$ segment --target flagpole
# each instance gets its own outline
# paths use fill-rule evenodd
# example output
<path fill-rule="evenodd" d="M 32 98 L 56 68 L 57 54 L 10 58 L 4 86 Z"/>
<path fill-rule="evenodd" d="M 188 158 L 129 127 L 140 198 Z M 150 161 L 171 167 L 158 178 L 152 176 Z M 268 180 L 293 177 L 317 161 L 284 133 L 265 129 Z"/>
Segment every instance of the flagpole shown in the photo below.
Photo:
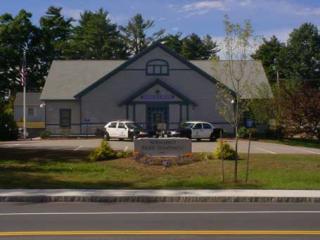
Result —
<path fill-rule="evenodd" d="M 26 123 L 26 81 L 25 76 L 26 75 L 22 76 L 23 80 L 23 136 L 25 140 L 27 138 Z M 23 66 L 21 67 L 25 68 L 26 60 L 26 51 L 24 48 L 23 55 Z M 24 72 L 23 72 L 24 75 L 26 73 Z M 25 71 L 25 69 L 23 70 Z"/>

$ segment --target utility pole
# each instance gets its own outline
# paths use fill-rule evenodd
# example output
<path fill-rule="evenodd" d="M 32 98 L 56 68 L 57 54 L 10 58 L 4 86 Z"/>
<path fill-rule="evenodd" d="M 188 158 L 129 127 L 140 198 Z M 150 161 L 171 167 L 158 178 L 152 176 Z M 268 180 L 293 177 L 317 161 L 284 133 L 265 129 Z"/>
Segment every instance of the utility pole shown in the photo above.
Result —
<path fill-rule="evenodd" d="M 23 56 L 22 65 L 20 71 L 20 78 L 21 83 L 23 86 L 23 138 L 26 139 L 27 137 L 26 120 L 26 48 L 24 48 L 23 52 Z"/>

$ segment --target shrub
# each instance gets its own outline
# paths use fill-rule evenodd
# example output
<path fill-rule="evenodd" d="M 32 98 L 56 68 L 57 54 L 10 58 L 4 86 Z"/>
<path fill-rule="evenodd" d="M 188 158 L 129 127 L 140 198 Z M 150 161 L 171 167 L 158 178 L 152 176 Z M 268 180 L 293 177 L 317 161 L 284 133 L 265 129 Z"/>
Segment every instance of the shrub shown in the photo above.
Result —
<path fill-rule="evenodd" d="M 219 159 L 234 160 L 236 159 L 237 155 L 236 151 L 227 143 L 225 143 L 221 140 L 219 143 L 217 148 L 214 153 L 215 157 Z"/>
<path fill-rule="evenodd" d="M 46 139 L 50 137 L 52 133 L 50 131 L 44 130 L 46 131 L 42 131 L 40 134 L 40 136 L 42 139 Z"/>
<path fill-rule="evenodd" d="M 127 157 L 131 156 L 131 152 L 121 151 L 116 151 L 111 148 L 106 140 L 102 140 L 100 147 L 97 148 L 90 153 L 89 158 L 92 161 L 107 160 L 121 158 Z"/>
<path fill-rule="evenodd" d="M 244 127 L 240 127 L 238 130 L 238 137 L 243 138 L 247 138 L 249 134 L 248 131 L 248 129 Z"/>
<path fill-rule="evenodd" d="M 249 134 L 251 131 L 251 137 L 254 138 L 255 138 L 257 134 L 256 135 L 257 131 L 256 128 L 251 128 L 249 129 L 244 127 L 240 127 L 238 131 L 238 137 L 243 138 L 249 138 Z"/>
<path fill-rule="evenodd" d="M 1 113 L 0 114 L 0 140 L 15 140 L 18 138 L 19 132 L 15 121 L 12 114 L 4 112 L 3 112 Z"/>

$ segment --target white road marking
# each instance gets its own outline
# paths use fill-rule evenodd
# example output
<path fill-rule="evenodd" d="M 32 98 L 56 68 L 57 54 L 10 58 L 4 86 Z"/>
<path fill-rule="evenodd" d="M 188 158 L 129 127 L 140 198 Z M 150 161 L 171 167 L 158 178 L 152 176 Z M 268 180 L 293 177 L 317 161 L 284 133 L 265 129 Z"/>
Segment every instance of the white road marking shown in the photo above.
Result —
<path fill-rule="evenodd" d="M 79 146 L 72 151 L 76 151 L 83 147 L 81 144 L 80 146 Z"/>
<path fill-rule="evenodd" d="M 190 214 L 320 214 L 320 211 L 207 211 L 197 211 L 181 212 L 177 211 L 169 212 L 161 211 L 151 212 L 147 212 L 141 211 L 143 212 L 37 212 L 39 213 L 33 212 L 20 212 L 4 213 L 0 213 L 0 216 L 17 216 L 40 215 L 142 215 L 147 214 L 145 215 L 160 214 L 173 214 L 177 215 Z"/>
<path fill-rule="evenodd" d="M 277 153 L 263 148 L 259 147 L 255 147 L 255 148 L 265 152 L 273 154 L 277 154 Z"/>

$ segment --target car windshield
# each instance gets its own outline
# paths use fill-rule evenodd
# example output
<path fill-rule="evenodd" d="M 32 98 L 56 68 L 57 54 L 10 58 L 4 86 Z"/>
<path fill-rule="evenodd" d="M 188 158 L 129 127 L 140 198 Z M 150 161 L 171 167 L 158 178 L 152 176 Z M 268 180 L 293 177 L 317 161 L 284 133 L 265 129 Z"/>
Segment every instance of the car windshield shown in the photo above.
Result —
<path fill-rule="evenodd" d="M 143 128 L 136 123 L 130 122 L 125 124 L 128 125 L 126 126 L 130 129 L 137 129 L 141 130 Z"/>
<path fill-rule="evenodd" d="M 195 123 L 190 123 L 186 122 L 182 124 L 181 127 L 184 128 L 192 128 L 194 124 Z"/>

